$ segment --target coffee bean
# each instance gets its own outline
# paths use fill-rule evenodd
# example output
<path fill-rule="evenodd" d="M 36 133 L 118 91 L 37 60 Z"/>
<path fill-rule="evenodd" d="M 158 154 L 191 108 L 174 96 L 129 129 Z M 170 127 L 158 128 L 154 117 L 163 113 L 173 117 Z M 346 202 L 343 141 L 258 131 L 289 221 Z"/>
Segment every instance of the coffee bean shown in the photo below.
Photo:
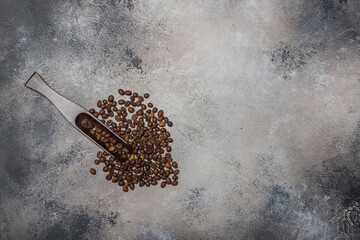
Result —
<path fill-rule="evenodd" d="M 144 96 L 144 98 L 149 98 L 150 96 L 150 94 L 149 93 L 145 93 Z"/>
<path fill-rule="evenodd" d="M 126 92 L 122 89 L 118 89 L 118 93 L 121 95 L 124 95 L 125 93 Z"/>
<path fill-rule="evenodd" d="M 104 166 L 103 170 L 104 172 L 108 172 L 109 171 L 109 167 L 108 166 Z"/>
<path fill-rule="evenodd" d="M 175 168 L 178 168 L 178 166 L 177 162 L 172 162 L 172 166 Z"/>
<path fill-rule="evenodd" d="M 106 176 L 106 180 L 110 181 L 112 178 L 111 174 L 107 174 Z"/>
<path fill-rule="evenodd" d="M 91 168 L 90 171 L 91 174 L 94 175 L 96 174 L 96 170 L 93 168 Z"/>
<path fill-rule="evenodd" d="M 129 188 L 124 186 L 123 189 L 124 192 L 128 192 L 129 190 L 127 189 Z"/>
<path fill-rule="evenodd" d="M 114 100 L 114 96 L 113 95 L 109 95 L 108 97 L 108 101 L 111 102 L 115 101 Z"/>
<path fill-rule="evenodd" d="M 126 90 L 125 92 L 125 96 L 126 95 L 130 96 L 132 93 L 130 90 Z"/>
<path fill-rule="evenodd" d="M 150 101 L 148 104 L 148 107 L 152 108 L 153 106 L 153 105 Z"/>
<path fill-rule="evenodd" d="M 130 152 L 128 148 L 124 147 L 123 149 L 122 147 L 122 151 L 126 154 L 130 154 L 128 153 Z"/>
<path fill-rule="evenodd" d="M 94 160 L 94 162 L 97 166 L 98 165 L 100 164 L 100 160 L 96 159 L 98 160 Z"/>
<path fill-rule="evenodd" d="M 166 179 L 166 183 L 169 184 L 171 184 L 172 181 L 171 180 L 168 176 Z"/>
<path fill-rule="evenodd" d="M 161 183 L 161 188 L 165 188 L 166 186 L 166 182 L 164 181 L 162 182 Z"/>

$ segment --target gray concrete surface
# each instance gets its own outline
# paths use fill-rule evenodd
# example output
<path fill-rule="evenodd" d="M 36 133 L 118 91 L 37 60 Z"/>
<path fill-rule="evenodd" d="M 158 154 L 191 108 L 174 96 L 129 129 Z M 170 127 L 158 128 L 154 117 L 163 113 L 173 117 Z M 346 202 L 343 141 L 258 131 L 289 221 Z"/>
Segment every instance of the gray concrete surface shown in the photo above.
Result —
<path fill-rule="evenodd" d="M 360 23 L 360 3 L 356 0 L 308 0 L 176 1 L 131 1 L 105 0 L 50 1 L 0 0 L 0 121 L 0 239 L 360 239 Z M 151 94 L 153 103 L 165 110 L 174 123 L 172 133 L 174 137 L 173 154 L 180 166 L 181 173 L 178 187 L 140 189 L 124 194 L 116 185 L 105 182 L 103 172 L 94 176 L 89 174 L 97 148 L 74 129 L 44 97 L 24 87 L 24 82 L 37 70 L 55 90 L 88 109 L 95 105 L 97 100 L 121 87 Z"/>

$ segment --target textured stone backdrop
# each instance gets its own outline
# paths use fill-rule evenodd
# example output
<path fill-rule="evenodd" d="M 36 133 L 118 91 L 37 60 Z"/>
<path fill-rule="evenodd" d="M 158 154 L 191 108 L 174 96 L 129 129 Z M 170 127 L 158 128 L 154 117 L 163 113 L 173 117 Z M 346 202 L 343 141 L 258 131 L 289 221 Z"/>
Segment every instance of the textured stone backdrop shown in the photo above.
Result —
<path fill-rule="evenodd" d="M 360 2 L 356 0 L 314 0 L 164 1 L 78 0 L 74 1 L 0 0 L 0 239 L 360 239 Z M 23 85 L 34 71 L 38 71 L 50 86 L 60 93 L 88 109 L 94 106 L 99 98 L 103 98 L 121 87 L 142 93 L 149 92 L 153 103 L 164 110 L 173 121 L 173 156 L 179 163 L 181 172 L 178 186 L 162 189 L 158 186 L 124 193 L 114 184 L 106 182 L 102 172 L 94 176 L 89 174 L 97 148 L 72 127 L 49 101 Z"/>

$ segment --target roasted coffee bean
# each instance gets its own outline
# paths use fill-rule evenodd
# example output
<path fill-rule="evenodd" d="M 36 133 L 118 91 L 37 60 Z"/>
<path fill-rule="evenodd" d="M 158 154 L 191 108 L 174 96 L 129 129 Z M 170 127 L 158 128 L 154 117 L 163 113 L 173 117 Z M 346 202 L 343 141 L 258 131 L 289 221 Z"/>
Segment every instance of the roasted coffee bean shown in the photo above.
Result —
<path fill-rule="evenodd" d="M 128 110 L 130 113 L 134 113 L 135 109 L 133 107 L 129 107 Z"/>
<path fill-rule="evenodd" d="M 166 179 L 166 183 L 169 184 L 171 184 L 172 181 L 171 180 L 168 176 Z"/>
<path fill-rule="evenodd" d="M 109 171 L 109 167 L 108 166 L 104 166 L 103 169 L 104 172 L 108 172 Z"/>
<path fill-rule="evenodd" d="M 115 101 L 114 100 L 114 96 L 113 95 L 109 95 L 108 97 L 108 101 L 111 102 Z"/>
<path fill-rule="evenodd" d="M 178 166 L 177 162 L 172 162 L 172 167 L 177 168 L 178 168 Z"/>
<path fill-rule="evenodd" d="M 145 181 L 142 180 L 139 182 L 139 186 L 142 187 L 145 185 Z"/>
<path fill-rule="evenodd" d="M 128 153 L 130 152 L 128 148 L 124 147 L 123 149 L 122 147 L 122 151 L 126 154 L 130 154 Z"/>
<path fill-rule="evenodd" d="M 149 93 L 145 93 L 144 96 L 144 98 L 149 98 L 150 96 L 150 94 Z"/>
<path fill-rule="evenodd" d="M 152 108 L 153 106 L 153 105 L 150 101 L 148 104 L 148 107 Z"/>
<path fill-rule="evenodd" d="M 94 159 L 94 163 L 97 165 L 101 164 L 100 163 L 100 160 L 96 159 L 95 161 Z"/>
<path fill-rule="evenodd" d="M 92 114 L 96 113 L 95 112 L 95 108 L 94 110 L 93 108 L 88 111 Z"/>
<path fill-rule="evenodd" d="M 100 140 L 101 136 L 98 132 L 95 136 L 95 138 L 98 142 Z"/>
<path fill-rule="evenodd" d="M 130 96 L 132 93 L 130 90 L 126 90 L 125 92 L 125 96 L 126 95 Z"/>
<path fill-rule="evenodd" d="M 171 184 L 174 186 L 175 186 L 179 183 L 177 181 L 173 181 Z"/>
<path fill-rule="evenodd" d="M 112 178 L 111 174 L 107 174 L 106 176 L 106 180 L 110 181 Z"/>
<path fill-rule="evenodd" d="M 165 188 L 166 186 L 166 182 L 164 181 L 162 182 L 161 183 L 161 188 Z"/>
<path fill-rule="evenodd" d="M 124 95 L 125 93 L 126 92 L 122 89 L 118 89 L 118 93 L 121 95 Z"/>
<path fill-rule="evenodd" d="M 96 170 L 93 168 L 91 168 L 90 171 L 91 174 L 94 175 L 96 174 Z"/>
<path fill-rule="evenodd" d="M 127 189 L 129 188 L 124 186 L 123 189 L 124 192 L 128 192 L 129 190 Z"/>

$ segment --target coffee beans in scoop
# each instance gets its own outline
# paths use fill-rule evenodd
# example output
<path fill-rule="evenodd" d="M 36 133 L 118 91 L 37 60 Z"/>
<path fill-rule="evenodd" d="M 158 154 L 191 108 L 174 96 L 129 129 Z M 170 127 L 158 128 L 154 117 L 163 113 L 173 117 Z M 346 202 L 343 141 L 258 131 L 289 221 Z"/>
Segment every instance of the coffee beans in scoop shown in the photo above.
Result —
<path fill-rule="evenodd" d="M 173 160 L 171 153 L 172 149 L 170 145 L 173 141 L 169 129 L 173 124 L 168 118 L 163 110 L 156 108 L 153 103 L 149 101 L 150 94 L 146 93 L 142 96 L 135 92 L 129 90 L 119 89 L 120 99 L 116 99 L 112 94 L 105 99 L 96 101 L 97 110 L 93 108 L 89 112 L 125 141 L 124 143 L 120 143 L 100 127 L 92 126 L 92 123 L 84 122 L 83 124 L 89 128 L 93 137 L 102 144 L 112 153 L 113 157 L 106 152 L 99 151 L 94 162 L 106 174 L 105 179 L 117 184 L 125 192 L 136 189 L 136 186 L 147 187 L 159 185 L 162 189 L 168 186 L 177 186 L 179 171 L 177 162 Z M 92 168 L 91 173 L 96 175 L 96 170 Z"/>

